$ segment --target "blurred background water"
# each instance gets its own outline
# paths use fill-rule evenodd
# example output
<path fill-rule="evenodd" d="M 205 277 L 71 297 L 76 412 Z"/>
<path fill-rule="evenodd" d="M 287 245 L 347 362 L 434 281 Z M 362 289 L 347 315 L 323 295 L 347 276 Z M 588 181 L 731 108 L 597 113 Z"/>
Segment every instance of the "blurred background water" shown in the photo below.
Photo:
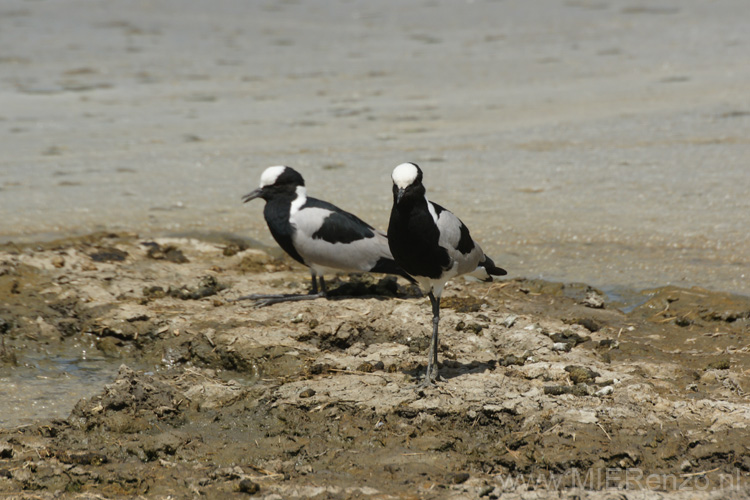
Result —
<path fill-rule="evenodd" d="M 627 0 L 499 1 L 426 0 L 417 2 L 340 0 L 332 2 L 135 0 L 5 0 L 0 7 L 0 241 L 46 239 L 101 230 L 126 230 L 143 234 L 226 231 L 272 243 L 262 218 L 262 202 L 242 206 L 240 196 L 255 187 L 265 166 L 288 163 L 304 174 L 310 194 L 329 200 L 385 230 L 390 208 L 390 171 L 404 160 L 422 165 L 429 197 L 452 210 L 467 223 L 483 248 L 514 276 L 585 282 L 612 291 L 678 284 L 749 294 L 750 125 L 749 6 L 744 0 L 639 2 Z"/>

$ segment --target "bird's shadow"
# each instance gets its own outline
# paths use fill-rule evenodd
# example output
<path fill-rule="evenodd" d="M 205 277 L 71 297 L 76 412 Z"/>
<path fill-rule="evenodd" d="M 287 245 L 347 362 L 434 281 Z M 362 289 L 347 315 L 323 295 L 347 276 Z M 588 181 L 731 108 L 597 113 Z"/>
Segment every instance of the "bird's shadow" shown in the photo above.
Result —
<path fill-rule="evenodd" d="M 498 365 L 498 360 L 493 360 L 482 362 L 474 360 L 470 362 L 465 363 L 454 360 L 446 360 L 438 363 L 440 380 L 447 380 L 470 374 L 482 373 L 494 370 Z M 417 382 L 422 382 L 425 376 L 426 370 L 426 365 L 420 363 L 415 368 L 403 369 L 402 373 L 411 376 Z"/>
<path fill-rule="evenodd" d="M 338 277 L 329 281 L 326 296 L 327 300 L 339 300 L 355 298 L 372 298 L 382 300 L 394 298 L 417 298 L 423 296 L 419 288 L 415 285 L 410 284 L 406 285 L 400 284 L 395 276 L 386 276 L 378 280 L 367 274 L 351 274 L 346 282 Z"/>

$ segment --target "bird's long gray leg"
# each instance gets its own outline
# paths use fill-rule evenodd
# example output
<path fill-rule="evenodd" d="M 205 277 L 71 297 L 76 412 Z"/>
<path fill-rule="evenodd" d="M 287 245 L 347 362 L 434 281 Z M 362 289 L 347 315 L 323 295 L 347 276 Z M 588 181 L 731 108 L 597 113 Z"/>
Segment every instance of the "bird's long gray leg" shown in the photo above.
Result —
<path fill-rule="evenodd" d="M 438 333 L 440 296 L 437 297 L 430 291 L 428 295 L 432 306 L 433 320 L 433 331 L 428 356 L 428 364 L 425 378 L 422 384 L 424 386 L 428 386 L 433 385 L 435 381 L 439 380 L 438 357 Z"/>

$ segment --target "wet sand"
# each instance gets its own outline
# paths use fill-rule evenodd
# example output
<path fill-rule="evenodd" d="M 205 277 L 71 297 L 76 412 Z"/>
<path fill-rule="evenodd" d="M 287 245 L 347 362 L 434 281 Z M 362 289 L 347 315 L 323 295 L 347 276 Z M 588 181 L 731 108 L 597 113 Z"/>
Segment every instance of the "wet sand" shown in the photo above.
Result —
<path fill-rule="evenodd" d="M 1 6 L 0 127 L 5 129 L 0 171 L 0 239 L 20 241 L 123 229 L 149 235 L 198 231 L 226 231 L 272 243 L 262 222 L 260 205 L 242 207 L 239 197 L 256 186 L 265 166 L 288 163 L 303 173 L 313 194 L 339 204 L 379 227 L 385 227 L 391 202 L 389 173 L 398 162 L 417 161 L 424 168 L 430 197 L 455 211 L 514 276 L 584 282 L 610 290 L 676 284 L 749 294 L 750 242 L 747 229 L 750 151 L 750 69 L 746 63 L 749 41 L 743 0 L 668 2 L 652 7 L 630 2 L 437 1 L 412 4 L 351 1 L 322 3 L 221 1 L 206 5 L 173 1 L 122 4 L 80 0 L 41 2 L 9 0 Z"/>

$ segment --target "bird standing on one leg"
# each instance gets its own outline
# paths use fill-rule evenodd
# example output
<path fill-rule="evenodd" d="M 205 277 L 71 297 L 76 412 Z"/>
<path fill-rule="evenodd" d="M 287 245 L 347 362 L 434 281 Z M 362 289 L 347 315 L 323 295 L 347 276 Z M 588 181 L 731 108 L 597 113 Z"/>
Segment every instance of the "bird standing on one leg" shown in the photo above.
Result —
<path fill-rule="evenodd" d="M 400 275 L 412 280 L 394 261 L 389 249 L 386 235 L 355 216 L 327 202 L 307 196 L 303 177 L 295 170 L 286 166 L 273 166 L 267 168 L 261 175 L 260 187 L 244 196 L 242 201 L 247 202 L 261 197 L 266 201 L 264 216 L 271 234 L 284 251 L 297 261 L 310 268 L 312 281 L 312 293 L 308 295 L 251 295 L 239 298 L 260 300 L 259 305 L 270 305 L 278 302 L 314 299 L 326 295 L 324 274 L 337 271 L 386 273 Z M 320 281 L 320 292 L 317 283 L 318 276 Z"/>
<path fill-rule="evenodd" d="M 395 168 L 392 174 L 394 200 L 387 233 L 389 246 L 396 263 L 417 281 L 428 294 L 432 306 L 433 320 L 433 332 L 429 350 L 427 370 L 423 385 L 431 385 L 439 378 L 438 367 L 438 332 L 440 300 L 445 283 L 453 277 L 465 274 L 473 276 L 483 281 L 492 281 L 492 276 L 500 276 L 508 274 L 505 270 L 496 266 L 492 260 L 484 254 L 478 244 L 472 239 L 468 229 L 453 213 L 426 199 L 426 190 L 422 183 L 423 173 L 415 163 L 403 163 Z"/>

